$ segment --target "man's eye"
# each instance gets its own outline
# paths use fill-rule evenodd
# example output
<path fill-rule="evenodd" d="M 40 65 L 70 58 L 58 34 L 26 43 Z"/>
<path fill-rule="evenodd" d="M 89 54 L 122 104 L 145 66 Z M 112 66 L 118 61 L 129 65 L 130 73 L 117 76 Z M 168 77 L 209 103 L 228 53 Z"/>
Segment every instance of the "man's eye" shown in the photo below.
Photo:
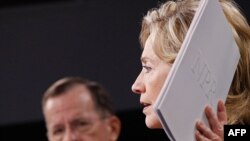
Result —
<path fill-rule="evenodd" d="M 142 66 L 145 71 L 146 69 L 146 73 L 150 72 L 152 69 L 151 67 L 147 66 Z"/>
<path fill-rule="evenodd" d="M 88 123 L 83 121 L 81 121 L 79 122 L 78 123 L 79 126 L 84 126 L 88 125 Z"/>
<path fill-rule="evenodd" d="M 74 124 L 75 127 L 80 128 L 85 128 L 89 126 L 90 124 L 91 126 L 91 122 L 89 121 L 76 121 Z"/>
<path fill-rule="evenodd" d="M 81 132 L 88 132 L 91 128 L 93 123 L 84 121 L 80 121 L 82 122 L 77 122 L 76 126 L 77 130 L 79 130 Z"/>
<path fill-rule="evenodd" d="M 55 129 L 53 132 L 53 135 L 58 135 L 62 133 L 63 133 L 64 129 L 62 128 L 57 128 L 59 129 Z"/>

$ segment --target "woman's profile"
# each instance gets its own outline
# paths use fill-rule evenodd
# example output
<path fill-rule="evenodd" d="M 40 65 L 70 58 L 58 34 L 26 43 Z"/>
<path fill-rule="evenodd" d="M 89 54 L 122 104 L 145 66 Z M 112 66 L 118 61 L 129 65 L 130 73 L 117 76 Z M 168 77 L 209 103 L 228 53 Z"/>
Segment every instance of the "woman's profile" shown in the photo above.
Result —
<path fill-rule="evenodd" d="M 157 116 L 154 112 L 152 108 L 167 76 L 176 57 L 191 23 L 200 1 L 201 0 L 179 0 L 175 1 L 167 1 L 158 8 L 149 10 L 147 14 L 143 18 L 140 36 L 140 41 L 143 51 L 141 56 L 142 70 L 131 88 L 134 93 L 140 94 L 140 102 L 144 107 L 143 112 L 146 116 L 145 120 L 147 127 L 153 129 L 158 128 L 162 128 Z M 248 23 L 236 4 L 233 0 L 220 0 L 220 4 L 231 27 L 234 38 L 239 48 L 241 56 L 230 88 L 226 102 L 218 101 L 218 106 L 217 111 L 212 111 L 211 107 L 207 106 L 205 109 L 206 116 L 209 122 L 210 128 L 200 121 L 198 121 L 196 125 L 197 131 L 195 134 L 197 141 L 207 141 L 211 140 L 216 141 L 223 141 L 223 124 L 250 124 L 250 29 Z"/>

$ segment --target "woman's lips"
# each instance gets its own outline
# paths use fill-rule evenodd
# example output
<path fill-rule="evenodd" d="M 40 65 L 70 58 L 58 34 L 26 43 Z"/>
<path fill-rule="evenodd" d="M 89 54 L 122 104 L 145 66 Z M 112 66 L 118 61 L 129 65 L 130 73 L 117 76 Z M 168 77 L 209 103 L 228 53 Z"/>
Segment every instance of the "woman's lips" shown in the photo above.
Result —
<path fill-rule="evenodd" d="M 143 109 L 143 113 L 145 114 L 148 108 L 149 109 L 151 105 L 152 104 L 141 102 L 141 104 L 144 108 Z"/>

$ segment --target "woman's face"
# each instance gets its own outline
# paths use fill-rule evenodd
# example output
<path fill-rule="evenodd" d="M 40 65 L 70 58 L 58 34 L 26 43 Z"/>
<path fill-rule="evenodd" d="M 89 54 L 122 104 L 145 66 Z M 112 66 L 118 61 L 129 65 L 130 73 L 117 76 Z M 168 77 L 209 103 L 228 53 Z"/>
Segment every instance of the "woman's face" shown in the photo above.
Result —
<path fill-rule="evenodd" d="M 140 94 L 140 102 L 144 107 L 143 112 L 146 116 L 146 117 L 145 121 L 148 128 L 162 128 L 157 116 L 153 110 L 153 106 L 162 87 L 166 78 L 171 67 L 171 64 L 165 62 L 158 57 L 153 50 L 154 44 L 154 34 L 151 34 L 148 38 L 145 44 L 145 46 L 141 56 L 142 69 L 139 75 L 136 80 L 132 86 L 132 91 L 137 94 Z"/>

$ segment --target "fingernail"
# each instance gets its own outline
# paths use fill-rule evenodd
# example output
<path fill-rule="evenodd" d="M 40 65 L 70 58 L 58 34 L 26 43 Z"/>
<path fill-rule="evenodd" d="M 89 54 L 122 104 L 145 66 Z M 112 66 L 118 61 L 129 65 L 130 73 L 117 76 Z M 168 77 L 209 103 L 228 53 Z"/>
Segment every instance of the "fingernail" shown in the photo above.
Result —
<path fill-rule="evenodd" d="M 205 111 L 207 113 L 212 112 L 212 108 L 210 106 L 206 106 Z"/>
<path fill-rule="evenodd" d="M 218 103 L 218 112 L 220 112 L 224 111 L 224 105 L 223 101 L 220 100 Z"/>
<path fill-rule="evenodd" d="M 198 120 L 197 123 L 199 126 L 203 126 L 203 125 L 202 121 Z"/>

